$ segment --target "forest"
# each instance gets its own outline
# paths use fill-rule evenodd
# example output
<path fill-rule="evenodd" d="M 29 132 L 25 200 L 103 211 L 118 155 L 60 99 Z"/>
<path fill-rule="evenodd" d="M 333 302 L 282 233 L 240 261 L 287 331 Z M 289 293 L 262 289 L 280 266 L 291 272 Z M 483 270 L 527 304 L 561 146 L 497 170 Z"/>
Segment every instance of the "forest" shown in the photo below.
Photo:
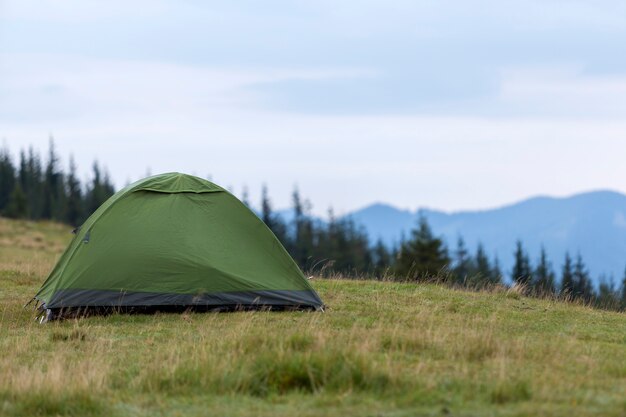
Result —
<path fill-rule="evenodd" d="M 455 287 L 479 289 L 514 285 L 527 295 L 539 297 L 557 297 L 605 309 L 623 311 L 626 307 L 626 272 L 619 285 L 612 281 L 601 277 L 597 286 L 587 270 L 582 254 L 566 254 L 557 273 L 543 248 L 534 263 L 521 241 L 517 241 L 512 271 L 501 271 L 498 258 L 490 258 L 481 243 L 472 251 L 460 236 L 452 248 L 432 231 L 426 219 L 422 217 L 408 236 L 392 247 L 388 247 L 380 240 L 372 243 L 364 229 L 348 216 L 336 217 L 330 208 L 326 219 L 321 220 L 311 214 L 311 203 L 302 197 L 297 187 L 292 193 L 292 206 L 293 218 L 288 221 L 272 207 L 268 189 L 264 185 L 259 206 L 250 203 L 245 192 L 241 200 L 252 209 L 273 232 L 305 273 L 317 276 L 419 282 L 436 282 Z M 116 191 L 107 171 L 98 161 L 93 162 L 89 181 L 80 181 L 77 172 L 77 165 L 73 158 L 69 157 L 69 169 L 65 170 L 52 140 L 44 159 L 36 149 L 20 150 L 16 161 L 7 145 L 0 150 L 0 215 L 13 219 L 50 220 L 78 227 L 105 201 Z"/>

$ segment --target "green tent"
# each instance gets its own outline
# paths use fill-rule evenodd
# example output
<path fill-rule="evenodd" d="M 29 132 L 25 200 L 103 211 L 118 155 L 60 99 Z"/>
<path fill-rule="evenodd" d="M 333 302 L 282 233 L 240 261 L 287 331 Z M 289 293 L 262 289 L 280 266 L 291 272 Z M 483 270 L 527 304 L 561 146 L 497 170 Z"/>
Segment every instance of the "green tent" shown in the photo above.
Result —
<path fill-rule="evenodd" d="M 275 309 L 322 309 L 323 303 L 293 260 L 275 236 L 255 214 L 230 193 L 215 184 L 196 177 L 177 173 L 170 173 L 151 177 L 130 185 L 110 198 L 79 228 L 70 244 L 35 297 L 40 302 L 44 320 L 58 317 L 70 312 L 104 309 L 118 309 L 124 311 L 162 310 L 191 308 L 213 310 L 268 308 Z"/>

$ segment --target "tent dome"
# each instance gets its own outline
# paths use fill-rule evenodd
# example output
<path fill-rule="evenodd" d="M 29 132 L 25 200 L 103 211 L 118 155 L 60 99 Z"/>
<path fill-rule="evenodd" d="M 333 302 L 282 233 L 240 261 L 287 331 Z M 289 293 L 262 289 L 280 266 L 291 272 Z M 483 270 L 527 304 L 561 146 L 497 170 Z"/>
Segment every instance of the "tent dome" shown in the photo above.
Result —
<path fill-rule="evenodd" d="M 321 309 L 322 301 L 279 241 L 260 219 L 233 195 L 217 185 L 197 177 L 178 173 L 169 173 L 151 177 L 132 184 L 112 196 L 83 224 L 35 297 L 52 319 L 62 311 L 93 308 L 158 309 L 193 307 L 202 309 L 279 308 Z"/>

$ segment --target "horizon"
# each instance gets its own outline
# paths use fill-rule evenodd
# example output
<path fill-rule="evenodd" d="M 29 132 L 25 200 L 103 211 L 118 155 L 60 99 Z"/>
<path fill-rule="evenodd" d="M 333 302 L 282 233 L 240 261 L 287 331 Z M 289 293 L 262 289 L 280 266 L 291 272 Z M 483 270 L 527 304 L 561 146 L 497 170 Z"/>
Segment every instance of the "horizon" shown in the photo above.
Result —
<path fill-rule="evenodd" d="M 271 185 L 264 182 L 259 185 L 259 190 L 253 190 L 245 183 L 238 189 L 226 184 L 216 182 L 211 175 L 203 176 L 196 173 L 191 173 L 180 171 L 173 171 L 154 173 L 148 168 L 146 174 L 135 179 L 128 179 L 122 184 L 115 183 L 115 177 L 111 173 L 106 163 L 95 158 L 87 165 L 91 166 L 96 161 L 108 176 L 109 175 L 117 191 L 128 185 L 151 176 L 164 174 L 170 172 L 176 172 L 195 176 L 205 179 L 225 188 L 242 201 L 245 191 L 249 195 L 257 195 L 259 201 L 249 198 L 249 203 L 255 210 L 260 208 L 260 189 L 264 186 L 268 187 L 270 200 L 273 210 L 280 212 L 288 212 L 291 208 L 290 202 L 292 194 L 297 188 L 302 199 L 311 203 L 311 214 L 319 218 L 323 218 L 327 216 L 329 209 L 339 216 L 346 216 L 374 206 L 386 206 L 401 211 L 415 214 L 422 210 L 437 212 L 451 215 L 463 213 L 478 213 L 503 209 L 530 201 L 544 198 L 558 200 L 565 200 L 588 194 L 609 193 L 626 196 L 626 192 L 615 189 L 607 188 L 585 189 L 563 194 L 533 194 L 498 204 L 490 206 L 468 208 L 448 209 L 433 206 L 422 202 L 409 206 L 402 206 L 393 202 L 375 199 L 360 206 L 355 207 L 349 210 L 339 211 L 332 205 L 325 207 L 319 207 L 297 183 L 288 191 L 287 196 L 288 204 L 281 206 L 276 205 L 273 197 Z M 9 146 L 4 138 L 1 145 L 11 156 L 14 162 L 18 161 L 20 151 L 27 151 L 32 145 L 16 150 Z M 54 145 L 62 170 L 67 171 L 70 157 L 74 157 L 73 152 L 66 158 L 59 154 L 58 147 L 54 139 Z M 46 155 L 53 137 L 49 137 L 47 149 L 43 150 L 33 147 L 34 152 L 42 158 L 44 164 L 47 160 Z M 91 170 L 79 169 L 79 177 L 83 184 L 87 184 L 91 175 Z M 79 168 L 81 164 L 77 162 Z"/>
<path fill-rule="evenodd" d="M 397 206 L 387 202 L 379 201 L 375 201 L 354 211 L 356 211 L 377 205 L 391 207 L 403 211 L 407 211 L 415 214 L 421 210 L 434 211 L 446 214 L 470 213 L 477 212 L 492 211 L 504 209 L 531 201 L 540 199 L 561 200 L 566 200 L 581 196 L 595 194 L 614 194 L 622 196 L 626 196 L 626 193 L 617 190 L 607 189 L 592 189 L 590 190 L 583 190 L 572 194 L 562 195 L 553 195 L 539 194 L 516 200 L 497 206 L 493 206 L 475 209 L 463 209 L 450 211 L 425 205 L 418 206 L 416 209 L 404 208 Z"/>

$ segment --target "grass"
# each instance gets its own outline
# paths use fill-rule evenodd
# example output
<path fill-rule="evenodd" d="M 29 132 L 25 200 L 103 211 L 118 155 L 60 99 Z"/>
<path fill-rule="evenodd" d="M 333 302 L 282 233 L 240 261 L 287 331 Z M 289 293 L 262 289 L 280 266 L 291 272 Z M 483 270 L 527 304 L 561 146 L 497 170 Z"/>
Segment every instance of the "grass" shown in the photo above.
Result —
<path fill-rule="evenodd" d="M 169 314 L 97 317 L 38 325 L 31 310 L 21 309 L 42 283 L 70 236 L 68 228 L 48 223 L 14 222 L 0 218 L 0 416 L 318 416 L 524 416 L 529 415 L 626 416 L 626 315 L 555 301 L 530 299 L 511 292 L 462 292 L 439 286 L 365 281 L 313 280 L 314 285 L 328 306 L 326 313 L 301 313 L 244 312 L 221 314 Z"/>

